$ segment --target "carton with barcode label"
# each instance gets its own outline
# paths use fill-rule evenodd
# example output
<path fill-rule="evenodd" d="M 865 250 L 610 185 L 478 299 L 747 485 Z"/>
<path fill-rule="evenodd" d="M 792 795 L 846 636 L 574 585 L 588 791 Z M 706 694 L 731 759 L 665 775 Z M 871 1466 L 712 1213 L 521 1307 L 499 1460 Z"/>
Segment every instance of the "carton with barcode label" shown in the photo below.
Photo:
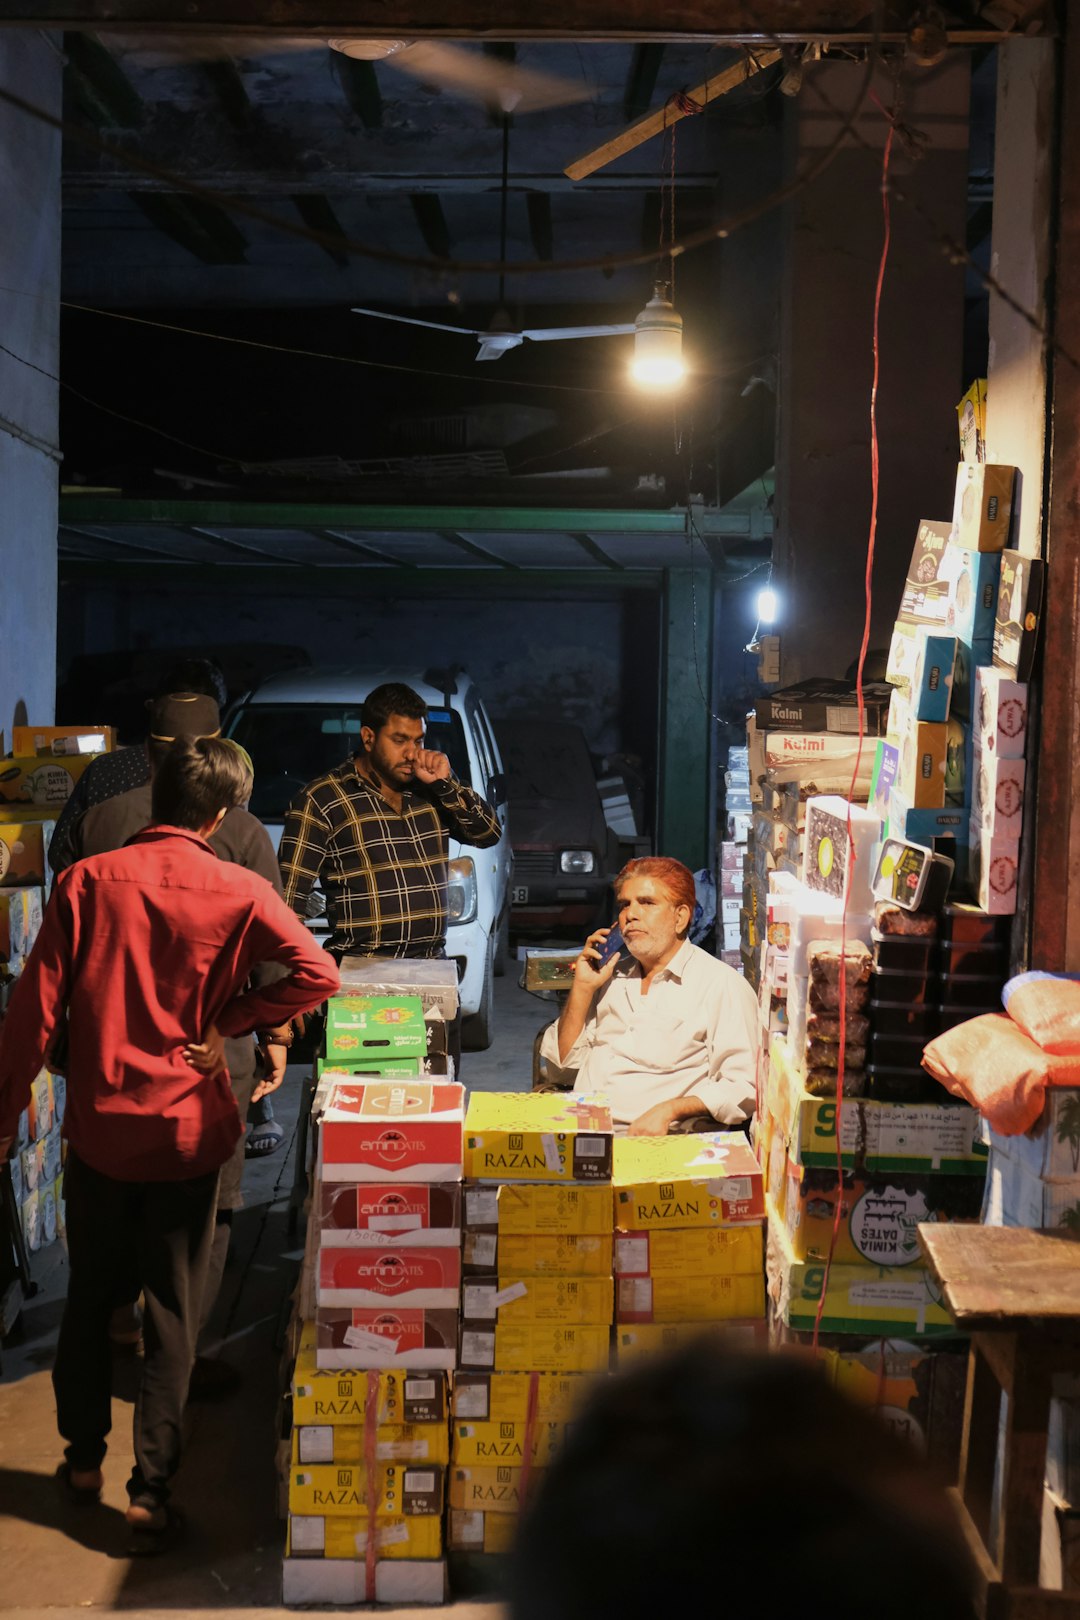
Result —
<path fill-rule="evenodd" d="M 742 1132 L 719 1133 L 662 1137 L 621 1137 L 616 1141 L 614 1156 L 614 1224 L 618 1231 L 640 1231 L 663 1227 L 718 1227 L 731 1224 L 760 1222 L 764 1217 L 764 1196 L 761 1169 Z"/>
<path fill-rule="evenodd" d="M 318 1307 L 315 1318 L 315 1353 L 317 1365 L 324 1369 L 395 1368 L 415 1370 L 450 1370 L 455 1366 L 458 1313 L 457 1308 L 409 1308 L 386 1305 L 382 1308 L 350 1307 Z"/>
<path fill-rule="evenodd" d="M 524 1463 L 531 1430 L 531 1463 L 535 1466 L 548 1466 L 562 1445 L 566 1431 L 566 1424 L 536 1421 L 531 1426 L 526 1422 L 456 1422 L 453 1427 L 452 1444 L 452 1461 L 459 1465 L 476 1465 L 505 1464 L 518 1467 Z"/>
<path fill-rule="evenodd" d="M 370 1379 L 378 1382 L 377 1424 L 393 1426 L 444 1425 L 449 1410 L 446 1373 L 412 1374 L 396 1369 L 382 1371 L 351 1369 L 324 1370 L 317 1367 L 314 1325 L 309 1323 L 311 1343 L 302 1345 L 297 1354 L 292 1381 L 292 1407 L 294 1425 L 363 1424 Z"/>
<path fill-rule="evenodd" d="M 446 1473 L 444 1466 L 413 1465 L 392 1463 L 376 1463 L 372 1489 L 369 1494 L 366 1465 L 293 1465 L 289 1478 L 289 1512 L 300 1516 L 311 1514 L 337 1517 L 367 1515 L 373 1505 L 377 1516 L 441 1514 Z"/>
<path fill-rule="evenodd" d="M 365 1515 L 336 1516 L 292 1514 L 288 1520 L 288 1557 L 297 1558 L 364 1560 L 372 1523 Z M 375 1520 L 374 1538 L 378 1559 L 439 1559 L 443 1549 L 442 1518 L 437 1515 L 382 1516 Z"/>
<path fill-rule="evenodd" d="M 447 1546 L 451 1551 L 501 1555 L 510 1552 L 516 1533 L 517 1519 L 509 1513 L 452 1507 L 449 1511 L 447 1525 Z"/>
<path fill-rule="evenodd" d="M 611 1232 L 601 1235 L 562 1234 L 558 1235 L 501 1234 L 497 1232 L 467 1230 L 464 1237 L 463 1266 L 465 1274 L 492 1273 L 525 1276 L 557 1275 L 578 1277 L 587 1276 L 610 1276 L 612 1271 L 613 1241 Z"/>
<path fill-rule="evenodd" d="M 596 1372 L 607 1369 L 610 1359 L 610 1329 L 608 1325 L 568 1326 L 555 1323 L 500 1323 L 493 1325 L 463 1325 L 458 1363 L 462 1368 L 485 1371 L 557 1373 Z"/>
<path fill-rule="evenodd" d="M 615 1270 L 618 1277 L 643 1276 L 707 1276 L 743 1274 L 760 1275 L 764 1261 L 763 1228 L 759 1223 L 713 1229 L 691 1228 L 660 1228 L 650 1231 L 618 1233 L 615 1242 Z"/>
<path fill-rule="evenodd" d="M 319 1227 L 319 1241 L 322 1246 L 350 1246 L 364 1241 L 360 1233 L 389 1238 L 402 1233 L 459 1233 L 463 1208 L 460 1182 L 428 1183 L 388 1182 L 380 1183 L 324 1181 L 320 1179 L 315 1188 L 313 1218 Z"/>
<path fill-rule="evenodd" d="M 479 1511 L 488 1514 L 517 1515 L 524 1503 L 525 1480 L 521 1466 L 452 1466 L 449 1472 L 448 1498 L 451 1509 Z M 541 1483 L 542 1475 L 533 1470 L 528 1476 L 530 1489 L 535 1489 Z"/>
<path fill-rule="evenodd" d="M 291 1458 L 293 1466 L 313 1464 L 358 1466 L 365 1462 L 367 1437 L 365 1423 L 296 1423 L 294 1417 Z M 374 1443 L 376 1461 L 445 1465 L 450 1458 L 448 1433 L 444 1424 L 426 1423 L 415 1424 L 381 1423 L 377 1425 Z"/>
<path fill-rule="evenodd" d="M 501 1182 L 518 1181 L 609 1183 L 612 1169 L 612 1120 L 604 1097 L 566 1093 L 475 1093 L 470 1097 L 465 1124 L 464 1172 L 467 1179 Z"/>
<path fill-rule="evenodd" d="M 463 1283 L 461 1304 L 463 1323 L 552 1323 L 572 1325 L 608 1325 L 612 1319 L 612 1279 L 610 1275 L 603 1277 L 529 1276 L 468 1277 Z"/>
<path fill-rule="evenodd" d="M 618 1323 L 639 1322 L 713 1321 L 765 1316 L 764 1278 L 759 1272 L 755 1275 L 698 1276 L 619 1277 L 616 1287 L 616 1319 Z"/>
<path fill-rule="evenodd" d="M 615 1335 L 615 1353 L 618 1364 L 644 1356 L 653 1356 L 673 1351 L 709 1335 L 719 1346 L 741 1350 L 766 1349 L 768 1344 L 768 1325 L 764 1316 L 756 1318 L 706 1322 L 697 1321 L 664 1323 L 622 1323 L 617 1327 Z"/>
<path fill-rule="evenodd" d="M 611 1209 L 610 1190 L 607 1185 L 508 1182 L 504 1185 L 471 1185 L 464 1189 L 464 1223 L 467 1231 L 488 1231 L 503 1235 L 606 1235 L 611 1233 Z"/>
<path fill-rule="evenodd" d="M 534 1408 L 534 1421 L 543 1423 L 565 1424 L 573 1419 L 596 1381 L 590 1374 L 574 1372 L 565 1374 L 539 1373 L 535 1374 L 535 1397 L 532 1393 L 533 1375 L 527 1372 L 461 1372 L 454 1376 L 452 1398 L 454 1420 L 523 1424 L 528 1420 L 531 1403 Z"/>

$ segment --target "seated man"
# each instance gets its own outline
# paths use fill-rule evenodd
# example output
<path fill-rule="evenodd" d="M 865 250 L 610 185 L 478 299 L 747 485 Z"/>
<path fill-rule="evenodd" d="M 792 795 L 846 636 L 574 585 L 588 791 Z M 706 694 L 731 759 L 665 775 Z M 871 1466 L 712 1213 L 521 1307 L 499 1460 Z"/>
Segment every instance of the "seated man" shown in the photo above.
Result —
<path fill-rule="evenodd" d="M 616 1129 L 636 1135 L 662 1135 L 702 1119 L 737 1128 L 753 1114 L 760 1027 L 757 1000 L 747 982 L 734 970 L 691 943 L 687 937 L 695 902 L 693 876 L 683 864 L 667 858 L 642 858 L 627 863 L 616 880 L 617 916 L 629 957 L 617 955 L 598 969 L 599 947 L 612 930 L 603 928 L 591 934 L 575 965 L 574 983 L 557 1024 L 546 1031 L 540 1051 L 555 1079 L 565 1083 L 576 1069 L 575 1090 L 606 1093 Z"/>

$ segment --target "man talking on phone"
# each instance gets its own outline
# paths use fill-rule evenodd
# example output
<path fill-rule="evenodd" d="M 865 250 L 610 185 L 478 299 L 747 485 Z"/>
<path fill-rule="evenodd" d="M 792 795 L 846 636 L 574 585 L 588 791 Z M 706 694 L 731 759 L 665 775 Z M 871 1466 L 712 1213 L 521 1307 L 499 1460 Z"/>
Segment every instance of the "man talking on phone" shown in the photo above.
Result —
<path fill-rule="evenodd" d="M 591 934 L 575 965 L 573 984 L 559 1020 L 546 1031 L 540 1049 L 552 1078 L 582 1091 L 605 1094 L 617 1130 L 633 1135 L 661 1135 L 689 1129 L 739 1127 L 753 1114 L 760 1027 L 756 997 L 740 974 L 690 942 L 688 932 L 695 905 L 693 874 L 678 861 L 657 857 L 630 861 L 616 879 L 617 926 L 626 952 L 603 957 L 612 929 L 600 929 Z"/>

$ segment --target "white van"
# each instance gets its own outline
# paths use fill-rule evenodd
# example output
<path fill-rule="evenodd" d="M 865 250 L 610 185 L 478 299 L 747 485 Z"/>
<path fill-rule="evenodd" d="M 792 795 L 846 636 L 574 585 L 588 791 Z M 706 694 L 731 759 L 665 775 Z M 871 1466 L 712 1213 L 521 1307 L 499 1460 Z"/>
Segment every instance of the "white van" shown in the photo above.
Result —
<path fill-rule="evenodd" d="M 395 668 L 298 670 L 270 677 L 233 707 L 224 730 L 247 749 L 254 763 L 255 781 L 250 810 L 264 822 L 276 848 L 280 842 L 285 813 L 300 789 L 359 749 L 362 699 L 375 687 L 391 682 L 409 685 L 429 706 L 425 745 L 448 755 L 456 777 L 479 793 L 497 812 L 503 831 L 497 845 L 483 850 L 450 841 L 447 954 L 457 962 L 463 1018 L 463 1046 L 477 1051 L 491 1045 L 493 1018 L 493 975 L 503 971 L 507 954 L 512 860 L 502 763 L 487 714 L 472 679 L 460 669 L 418 671 Z M 326 933 L 325 918 L 312 920 L 316 933 Z"/>

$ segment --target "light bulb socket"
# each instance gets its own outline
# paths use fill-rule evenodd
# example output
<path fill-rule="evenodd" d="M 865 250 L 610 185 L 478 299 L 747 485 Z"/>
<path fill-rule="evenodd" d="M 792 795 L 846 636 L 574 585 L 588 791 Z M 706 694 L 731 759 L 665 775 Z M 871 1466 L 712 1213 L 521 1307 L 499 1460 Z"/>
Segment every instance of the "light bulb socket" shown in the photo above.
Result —
<path fill-rule="evenodd" d="M 680 382 L 685 374 L 682 350 L 683 321 L 671 302 L 665 284 L 657 284 L 652 298 L 635 319 L 634 355 L 631 364 L 631 373 L 635 381 L 644 386 L 670 387 Z"/>

